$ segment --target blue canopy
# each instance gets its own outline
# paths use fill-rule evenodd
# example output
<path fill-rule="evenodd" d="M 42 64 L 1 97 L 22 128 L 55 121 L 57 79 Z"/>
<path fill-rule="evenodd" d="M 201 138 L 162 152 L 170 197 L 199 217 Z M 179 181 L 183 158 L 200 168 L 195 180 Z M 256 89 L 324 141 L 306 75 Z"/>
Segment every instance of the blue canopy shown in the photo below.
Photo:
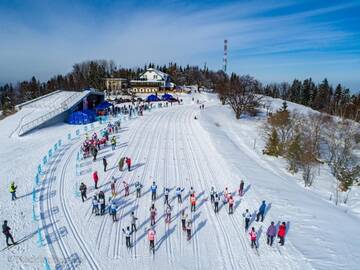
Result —
<path fill-rule="evenodd" d="M 71 124 L 78 125 L 90 123 L 95 121 L 96 119 L 96 113 L 92 110 L 86 110 L 82 111 L 77 111 L 70 114 L 68 118 L 68 123 Z"/>
<path fill-rule="evenodd" d="M 97 110 L 104 110 L 112 106 L 113 106 L 113 104 L 107 101 L 105 101 L 99 104 L 99 105 L 94 108 Z"/>
<path fill-rule="evenodd" d="M 162 95 L 162 100 L 169 101 L 169 100 L 173 100 L 174 99 L 173 96 L 172 96 L 169 94 L 166 94 Z"/>
<path fill-rule="evenodd" d="M 148 102 L 157 101 L 161 100 L 155 95 L 149 95 L 146 100 Z"/>

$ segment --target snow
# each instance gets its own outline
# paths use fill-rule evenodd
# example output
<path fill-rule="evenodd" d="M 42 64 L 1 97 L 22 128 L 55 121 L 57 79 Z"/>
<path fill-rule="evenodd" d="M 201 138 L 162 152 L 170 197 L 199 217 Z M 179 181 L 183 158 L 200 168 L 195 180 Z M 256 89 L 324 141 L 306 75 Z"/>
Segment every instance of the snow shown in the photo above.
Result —
<path fill-rule="evenodd" d="M 44 258 L 48 259 L 51 269 L 116 269 L 180 269 L 357 269 L 360 262 L 358 255 L 360 237 L 357 232 L 360 222 L 356 202 L 350 205 L 351 200 L 360 201 L 356 189 L 350 198 L 349 205 L 335 206 L 328 198 L 334 180 L 325 166 L 320 168 L 320 175 L 314 187 L 305 189 L 301 182 L 301 175 L 291 175 L 286 170 L 285 161 L 262 155 L 263 141 L 258 131 L 265 117 L 235 119 L 230 109 L 221 105 L 214 94 L 195 94 L 195 98 L 205 104 L 205 110 L 199 110 L 199 106 L 191 100 L 191 95 L 183 95 L 184 105 L 176 105 L 154 110 L 132 120 L 123 122 L 121 131 L 117 134 L 118 146 L 114 152 L 109 146 L 99 151 L 97 162 L 86 159 L 79 162 L 81 176 L 76 175 L 76 156 L 83 138 L 67 141 L 67 133 L 74 134 L 77 127 L 64 124 L 39 130 L 23 137 L 9 136 L 24 115 L 19 112 L 0 121 L 0 172 L 3 177 L 0 193 L 0 211 L 2 219 L 7 219 L 16 239 L 27 238 L 21 244 L 2 252 L 0 263 L 4 269 L 43 269 Z M 83 203 L 75 194 L 77 184 L 83 181 L 88 187 L 88 199 L 95 193 L 90 173 L 98 170 L 101 189 L 105 191 L 107 199 L 110 195 L 110 181 L 112 177 L 118 178 L 117 189 L 120 193 L 115 199 L 118 206 L 117 222 L 113 222 L 109 216 L 95 216 L 91 214 L 91 199 Z M 245 180 L 246 194 L 241 198 L 235 195 L 235 210 L 232 216 L 228 215 L 225 205 L 216 216 L 208 199 L 210 188 L 213 184 L 219 192 L 228 187 L 231 192 L 235 192 L 241 179 Z M 173 197 L 176 186 L 185 187 L 185 197 L 191 185 L 195 188 L 197 199 L 197 211 L 192 214 L 193 224 L 193 236 L 189 243 L 181 229 L 180 212 L 184 207 L 190 216 L 188 196 L 180 206 Z M 62 139 L 65 145 L 52 157 L 37 193 L 36 214 L 42 213 L 42 219 L 32 223 L 32 192 L 37 166 L 42 158 L 58 139 Z M 252 222 L 259 236 L 259 255 L 251 249 L 249 234 L 245 233 L 242 213 L 248 208 L 252 213 L 258 209 L 263 199 L 269 205 L 264 222 Z M 156 181 L 158 188 L 156 236 L 156 251 L 154 257 L 149 253 L 146 231 L 149 227 L 150 187 L 152 181 Z M 271 221 L 288 223 L 288 231 L 284 246 L 267 247 L 266 242 L 266 230 Z M 138 230 L 133 236 L 134 247 L 129 251 L 125 246 L 125 238 L 120 229 L 130 225 L 130 215 L 133 210 L 138 218 Z M 163 187 L 171 187 L 172 222 L 166 226 L 164 220 Z M 118 172 L 117 161 L 124 156 L 132 157 L 134 170 Z M 11 180 L 18 185 L 18 200 L 11 202 L 8 189 Z M 133 184 L 137 181 L 141 181 L 144 185 L 142 198 L 136 199 Z M 131 196 L 123 197 L 122 184 L 123 179 L 130 184 Z M 45 247 L 37 247 L 37 230 L 39 226 Z M 107 156 L 109 170 L 103 173 L 102 156 Z M 289 108 L 304 112 L 304 107 L 289 103 Z M 281 100 L 273 100 L 273 106 L 281 106 Z M 97 130 L 103 126 L 96 125 Z"/>

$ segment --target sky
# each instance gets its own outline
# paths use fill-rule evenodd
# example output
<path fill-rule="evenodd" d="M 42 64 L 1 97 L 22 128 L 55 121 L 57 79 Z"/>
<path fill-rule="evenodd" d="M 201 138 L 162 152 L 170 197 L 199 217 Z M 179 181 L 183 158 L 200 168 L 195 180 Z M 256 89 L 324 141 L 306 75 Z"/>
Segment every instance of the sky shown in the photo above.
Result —
<path fill-rule="evenodd" d="M 174 1 L 144 1 L 80 0 L 74 1 L 0 0 L 0 84 L 30 79 L 34 75 L 43 82 L 56 74 L 65 74 L 70 72 L 74 63 L 94 59 L 103 59 L 114 60 L 117 65 L 124 67 L 138 67 L 150 62 L 161 65 L 171 62 L 202 66 L 206 65 L 211 69 L 217 70 L 222 68 L 224 38 L 228 40 L 228 72 L 235 72 L 241 74 L 250 74 L 264 83 L 291 81 L 295 78 L 302 79 L 310 77 L 319 82 L 326 77 L 333 85 L 340 83 L 356 92 L 360 91 L 360 0 L 354 1 L 274 0 L 218 1 Z"/>

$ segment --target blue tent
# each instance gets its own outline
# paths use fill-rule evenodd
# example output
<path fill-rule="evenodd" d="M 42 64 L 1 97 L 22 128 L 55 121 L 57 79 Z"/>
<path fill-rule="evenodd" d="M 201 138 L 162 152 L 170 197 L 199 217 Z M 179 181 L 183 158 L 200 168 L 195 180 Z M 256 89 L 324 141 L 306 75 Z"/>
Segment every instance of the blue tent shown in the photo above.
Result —
<path fill-rule="evenodd" d="M 160 101 L 160 99 L 155 95 L 149 95 L 146 100 L 148 102 L 156 101 Z"/>
<path fill-rule="evenodd" d="M 162 96 L 162 100 L 167 101 L 173 100 L 174 99 L 173 96 L 172 96 L 169 94 L 165 94 L 163 95 Z"/>
<path fill-rule="evenodd" d="M 103 102 L 94 108 L 97 110 L 104 110 L 112 106 L 113 106 L 113 104 L 107 101 L 105 101 Z"/>
<path fill-rule="evenodd" d="M 96 120 L 96 115 L 94 111 L 92 110 L 85 110 L 83 111 L 77 111 L 70 114 L 68 118 L 68 123 L 71 124 L 77 125 L 86 124 L 93 122 Z"/>

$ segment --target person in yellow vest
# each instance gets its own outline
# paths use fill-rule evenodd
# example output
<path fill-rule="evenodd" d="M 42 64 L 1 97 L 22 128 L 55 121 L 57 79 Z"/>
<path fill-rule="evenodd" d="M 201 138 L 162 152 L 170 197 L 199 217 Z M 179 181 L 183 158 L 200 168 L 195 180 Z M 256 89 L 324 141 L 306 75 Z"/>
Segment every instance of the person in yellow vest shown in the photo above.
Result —
<path fill-rule="evenodd" d="M 12 196 L 12 200 L 13 200 L 17 199 L 16 195 L 16 191 L 17 187 L 14 182 L 11 182 L 9 190 Z"/>

